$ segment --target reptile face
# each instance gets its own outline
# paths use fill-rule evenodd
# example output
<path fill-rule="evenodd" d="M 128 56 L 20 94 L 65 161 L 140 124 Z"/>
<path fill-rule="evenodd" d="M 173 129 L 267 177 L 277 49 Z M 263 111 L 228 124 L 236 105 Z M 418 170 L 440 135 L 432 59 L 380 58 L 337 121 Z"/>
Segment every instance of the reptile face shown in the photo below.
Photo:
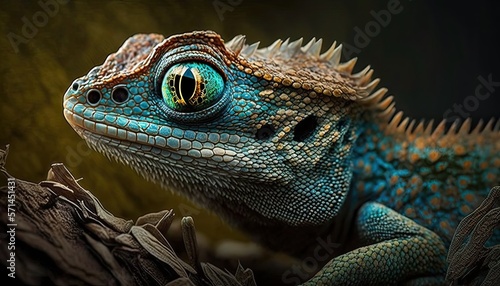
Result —
<path fill-rule="evenodd" d="M 266 48 L 257 49 L 257 45 L 245 45 L 243 36 L 238 36 L 224 45 L 220 36 L 212 32 L 195 32 L 165 38 L 159 35 L 136 35 L 127 40 L 117 52 L 109 56 L 103 65 L 94 68 L 87 75 L 75 80 L 64 96 L 64 116 L 74 129 L 94 149 L 131 166 L 145 177 L 182 192 L 191 198 L 224 215 L 264 224 L 278 223 L 292 225 L 321 224 L 335 216 L 342 204 L 350 185 L 351 174 L 349 157 L 357 132 L 353 123 L 359 115 L 359 100 L 367 97 L 378 81 L 370 82 L 371 72 L 369 68 L 358 74 L 350 75 L 354 62 L 339 64 L 340 48 L 335 46 L 320 56 L 321 41 L 313 40 L 302 48 L 301 40 L 291 43 L 279 41 Z M 384 92 L 376 94 L 378 100 Z"/>

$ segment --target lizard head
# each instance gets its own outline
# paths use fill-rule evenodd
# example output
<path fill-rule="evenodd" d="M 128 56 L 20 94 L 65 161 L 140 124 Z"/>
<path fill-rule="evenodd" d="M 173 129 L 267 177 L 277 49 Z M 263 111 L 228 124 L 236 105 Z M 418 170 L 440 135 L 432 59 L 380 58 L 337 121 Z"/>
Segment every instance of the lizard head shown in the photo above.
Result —
<path fill-rule="evenodd" d="M 351 73 L 355 60 L 339 64 L 341 45 L 320 54 L 321 42 L 314 39 L 303 47 L 302 40 L 293 42 L 278 40 L 269 47 L 257 49 L 258 44 L 246 45 L 242 35 L 226 43 L 214 32 L 194 32 L 165 38 L 158 34 L 136 35 L 128 39 L 116 53 L 110 55 L 102 65 L 94 68 L 86 75 L 74 81 L 64 96 L 64 116 L 77 133 L 94 149 L 129 165 L 147 178 L 185 194 L 192 199 L 233 220 L 259 224 L 311 225 L 320 224 L 333 218 L 338 212 L 350 187 L 351 173 L 350 150 L 357 136 L 357 125 L 362 101 L 379 101 L 384 92 L 368 96 L 379 81 L 371 81 L 372 70 L 368 68 L 357 74 Z"/>

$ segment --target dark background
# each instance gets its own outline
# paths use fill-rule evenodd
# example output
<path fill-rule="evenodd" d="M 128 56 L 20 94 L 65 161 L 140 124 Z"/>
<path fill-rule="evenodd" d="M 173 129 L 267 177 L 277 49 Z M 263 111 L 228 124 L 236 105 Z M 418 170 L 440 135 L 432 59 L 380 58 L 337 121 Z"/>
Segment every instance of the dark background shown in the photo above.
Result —
<path fill-rule="evenodd" d="M 178 216 L 190 214 L 194 216 L 197 228 L 215 240 L 225 237 L 244 239 L 242 235 L 227 227 L 215 216 L 201 210 L 187 201 L 144 180 L 126 167 L 105 158 L 89 149 L 64 120 L 62 113 L 62 96 L 73 80 L 103 62 L 107 55 L 115 51 L 131 34 L 155 32 L 168 35 L 195 30 L 215 30 L 227 40 L 238 34 L 246 34 L 248 42 L 260 41 L 265 46 L 277 39 L 304 37 L 306 42 L 313 37 L 321 37 L 327 47 L 335 40 L 355 46 L 356 27 L 362 30 L 374 19 L 373 13 L 385 10 L 391 1 L 252 1 L 248 0 L 192 1 L 69 1 L 65 4 L 58 4 L 57 9 L 32 35 L 23 33 L 23 27 L 37 15 L 42 23 L 44 10 L 38 1 L 2 0 L 0 5 L 0 146 L 11 144 L 10 154 L 7 166 L 10 173 L 18 178 L 35 181 L 43 180 L 50 165 L 55 162 L 64 162 L 76 176 L 84 178 L 80 183 L 99 197 L 105 207 L 118 216 L 134 219 L 145 213 L 173 207 Z M 493 1 L 468 1 L 464 4 L 400 0 L 401 13 L 391 15 L 390 22 L 371 38 L 369 44 L 352 55 L 360 57 L 355 72 L 370 64 L 375 70 L 375 74 L 397 99 L 397 107 L 411 117 L 441 120 L 446 110 L 474 95 L 479 76 L 487 77 L 491 74 L 493 80 L 500 81 L 498 4 Z M 480 118 L 500 117 L 500 86 L 471 113 L 476 122 Z M 12 44 L 13 34 L 26 38 L 26 43 Z M 41 0 L 46 3 L 55 1 Z"/>

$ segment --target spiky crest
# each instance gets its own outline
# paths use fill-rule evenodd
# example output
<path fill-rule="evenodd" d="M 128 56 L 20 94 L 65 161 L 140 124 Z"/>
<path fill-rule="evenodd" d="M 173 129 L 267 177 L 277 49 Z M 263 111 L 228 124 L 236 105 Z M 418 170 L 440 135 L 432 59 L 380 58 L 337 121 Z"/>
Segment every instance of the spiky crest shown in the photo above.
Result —
<path fill-rule="evenodd" d="M 347 99 L 358 101 L 367 108 L 375 111 L 386 134 L 403 137 L 407 140 L 419 137 L 427 137 L 431 140 L 452 143 L 458 139 L 467 135 L 492 137 L 500 139 L 500 120 L 492 119 L 484 126 L 481 120 L 472 130 L 470 118 L 462 122 L 458 120 L 452 123 L 450 128 L 446 131 L 446 120 L 441 121 L 435 126 L 433 120 L 426 121 L 422 120 L 417 125 L 415 120 L 405 116 L 402 111 L 396 112 L 394 96 L 385 96 L 388 90 L 384 87 L 374 90 L 381 80 L 372 78 L 374 72 L 369 65 L 357 73 L 353 73 L 357 58 L 342 63 L 340 62 L 342 46 L 334 42 L 325 52 L 321 53 L 323 40 L 314 38 L 302 47 L 303 37 L 291 43 L 289 39 L 284 40 L 278 39 L 268 47 L 258 48 L 258 42 L 251 45 L 245 44 L 245 37 L 240 35 L 235 37 L 226 44 L 226 48 L 245 58 L 260 58 L 288 60 L 298 57 L 302 57 L 317 63 L 328 63 L 334 71 L 352 80 L 363 92 L 354 96 L 341 96 Z M 333 95 L 328 92 L 322 92 L 326 95 Z"/>

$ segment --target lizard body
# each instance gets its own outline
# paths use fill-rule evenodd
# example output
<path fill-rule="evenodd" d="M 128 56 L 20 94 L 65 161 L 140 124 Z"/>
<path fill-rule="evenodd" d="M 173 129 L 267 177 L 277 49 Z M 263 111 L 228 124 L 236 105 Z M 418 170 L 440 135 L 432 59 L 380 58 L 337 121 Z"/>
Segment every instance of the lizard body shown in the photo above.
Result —
<path fill-rule="evenodd" d="M 64 96 L 64 115 L 73 128 L 95 149 L 130 166 L 147 178 L 158 182 L 167 188 L 181 191 L 184 195 L 212 210 L 272 248 L 289 252 L 299 257 L 311 255 L 311 246 L 318 237 L 327 237 L 341 245 L 330 261 L 309 283 L 394 283 L 419 279 L 442 279 L 445 271 L 446 251 L 458 222 L 481 203 L 490 188 L 500 182 L 500 124 L 492 120 L 471 130 L 470 121 L 455 123 L 445 132 L 444 121 L 436 126 L 408 119 L 395 109 L 392 96 L 386 96 L 386 88 L 375 90 L 379 80 L 372 80 L 373 70 L 368 67 L 357 73 L 352 73 L 356 60 L 340 63 L 341 46 L 334 45 L 321 55 L 322 40 L 312 40 L 302 47 L 302 39 L 294 42 L 278 40 L 267 48 L 258 49 L 258 44 L 246 45 L 242 35 L 226 43 L 214 32 L 194 32 L 165 38 L 156 34 L 132 36 L 116 53 L 110 55 L 105 62 L 74 82 Z"/>

